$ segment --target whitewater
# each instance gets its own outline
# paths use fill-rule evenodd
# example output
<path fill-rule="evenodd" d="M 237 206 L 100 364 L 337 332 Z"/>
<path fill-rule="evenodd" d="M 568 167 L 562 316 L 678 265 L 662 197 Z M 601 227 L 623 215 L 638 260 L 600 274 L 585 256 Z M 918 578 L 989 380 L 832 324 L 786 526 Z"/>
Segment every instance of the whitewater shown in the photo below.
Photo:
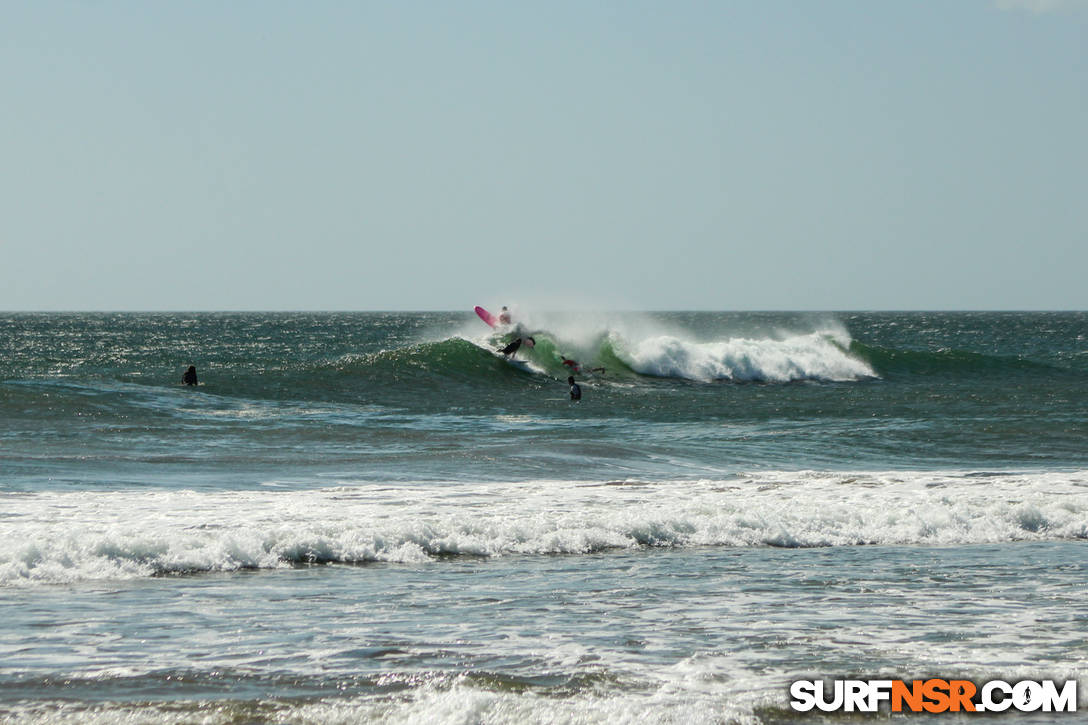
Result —
<path fill-rule="evenodd" d="M 315 491 L 202 493 L 192 491 L 35 494 L 7 500 L 6 525 L 20 532 L 0 546 L 0 585 L 69 583 L 78 581 L 285 567 L 312 563 L 427 562 L 436 556 L 578 555 L 644 547 L 818 547 L 872 545 L 950 545 L 1088 539 L 1088 471 L 1068 474 L 821 473 L 801 472 L 741 475 L 726 481 L 639 482 L 507 482 L 440 488 L 349 483 Z"/>

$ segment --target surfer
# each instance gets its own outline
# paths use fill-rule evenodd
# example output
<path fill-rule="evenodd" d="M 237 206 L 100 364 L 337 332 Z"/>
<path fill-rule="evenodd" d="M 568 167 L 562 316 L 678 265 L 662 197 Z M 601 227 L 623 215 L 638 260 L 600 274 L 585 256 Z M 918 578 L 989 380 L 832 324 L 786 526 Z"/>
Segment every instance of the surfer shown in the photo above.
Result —
<path fill-rule="evenodd" d="M 523 344 L 530 348 L 534 347 L 536 341 L 530 336 L 523 338 L 519 337 L 500 350 L 500 352 L 508 357 L 513 358 Z"/>
<path fill-rule="evenodd" d="M 506 306 L 503 306 L 500 313 L 498 317 L 498 323 L 500 324 L 507 325 L 511 323 L 511 316 Z"/>
<path fill-rule="evenodd" d="M 567 367 L 571 372 L 578 373 L 582 372 L 581 364 L 572 359 L 569 359 L 564 356 L 560 355 L 563 365 Z M 589 368 L 587 371 L 591 373 L 605 373 L 605 367 L 597 367 L 595 368 Z"/>
<path fill-rule="evenodd" d="M 581 398 L 581 387 L 575 382 L 575 378 L 573 376 L 569 376 L 567 380 L 568 384 L 569 384 L 570 398 L 572 402 L 578 402 Z"/>
<path fill-rule="evenodd" d="M 198 380 L 195 366 L 190 365 L 187 371 L 183 375 L 183 383 L 190 386 L 194 386 L 198 384 Z"/>

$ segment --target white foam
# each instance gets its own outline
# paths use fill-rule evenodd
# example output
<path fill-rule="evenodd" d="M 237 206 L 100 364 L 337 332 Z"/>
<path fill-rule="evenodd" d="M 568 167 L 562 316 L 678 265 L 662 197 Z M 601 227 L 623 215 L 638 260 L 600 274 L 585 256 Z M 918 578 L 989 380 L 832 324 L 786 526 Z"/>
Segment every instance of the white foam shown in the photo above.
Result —
<path fill-rule="evenodd" d="M 22 723 L 187 723 L 197 721 L 209 724 L 256 720 L 321 725 L 351 724 L 360 722 L 409 723 L 563 723 L 641 724 L 646 722 L 691 723 L 760 723 L 752 714 L 753 705 L 772 700 L 771 694 L 740 691 L 753 683 L 746 681 L 722 682 L 723 669 L 735 669 L 723 658 L 700 657 L 662 668 L 655 681 L 627 681 L 627 688 L 590 688 L 559 697 L 530 691 L 517 692 L 496 690 L 474 682 L 469 675 L 418 673 L 382 677 L 384 685 L 409 686 L 408 692 L 392 696 L 327 698 L 308 702 L 274 699 L 257 702 L 232 701 L 181 703 L 99 703 L 91 706 L 67 702 L 24 702 L 6 710 Z"/>
<path fill-rule="evenodd" d="M 107 702 L 91 704 L 61 701 L 16 703 L 0 711 L 21 723 L 77 723 L 84 725 L 151 722 L 173 724 L 198 722 L 215 725 L 247 721 L 288 722 L 303 725 L 349 725 L 362 722 L 457 725 L 472 723 L 516 723 L 523 725 L 570 723 L 621 725 L 641 725 L 645 723 L 669 723 L 757 725 L 765 721 L 758 713 L 761 708 L 775 708 L 781 714 L 770 721 L 792 720 L 783 700 L 789 682 L 802 676 L 771 671 L 735 677 L 736 668 L 729 656 L 696 656 L 662 669 L 656 683 L 626 682 L 627 687 L 593 688 L 562 696 L 494 690 L 474 685 L 469 677 L 421 674 L 385 678 L 411 688 L 404 694 L 369 697 L 328 697 L 307 702 L 281 698 L 252 701 L 231 700 L 183 702 Z M 1017 675 L 985 668 L 972 675 L 975 681 L 1055 678 L 1054 671 L 1015 667 Z M 1056 680 L 1076 679 L 1082 693 L 1088 681 L 1075 667 Z"/>
<path fill-rule="evenodd" d="M 719 546 L 848 546 L 866 544 L 942 545 L 1035 540 L 1088 538 L 1088 473 L 965 474 L 942 472 L 845 473 L 783 472 L 745 476 L 730 481 L 682 481 L 611 485 L 548 481 L 474 484 L 343 485 L 329 489 L 306 491 L 39 493 L 0 496 L 0 586 L 149 576 L 155 574 L 284 567 L 301 562 L 425 562 L 435 555 L 579 554 L 617 548 Z"/>
<path fill-rule="evenodd" d="M 645 375 L 706 382 L 722 380 L 745 382 L 789 382 L 801 380 L 848 381 L 878 377 L 867 363 L 847 353 L 851 338 L 843 325 L 835 320 L 820 320 L 804 331 L 774 330 L 757 337 L 737 335 L 706 339 L 676 323 L 645 315 L 589 313 L 575 315 L 515 309 L 518 321 L 525 329 L 551 336 L 563 354 L 585 361 L 596 361 L 606 340 L 620 359 L 636 372 Z M 470 337 L 463 331 L 465 338 L 486 347 L 485 335 L 476 328 Z"/>
<path fill-rule="evenodd" d="M 618 339 L 613 343 L 618 356 L 634 370 L 640 374 L 708 382 L 718 380 L 773 382 L 789 382 L 801 380 L 847 381 L 876 377 L 875 372 L 865 363 L 848 355 L 838 341 L 822 333 L 811 333 L 782 339 L 759 339 L 737 338 L 713 342 L 696 342 L 669 335 L 663 335 L 632 341 Z"/>

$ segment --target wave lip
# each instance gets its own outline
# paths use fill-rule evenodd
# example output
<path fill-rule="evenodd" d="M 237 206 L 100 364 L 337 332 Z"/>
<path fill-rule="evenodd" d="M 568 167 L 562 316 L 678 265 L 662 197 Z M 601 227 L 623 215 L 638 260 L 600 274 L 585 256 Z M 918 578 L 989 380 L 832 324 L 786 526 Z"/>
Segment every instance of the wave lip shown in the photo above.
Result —
<path fill-rule="evenodd" d="M 839 342 L 822 333 L 812 333 L 778 340 L 738 338 L 716 342 L 692 342 L 668 335 L 652 337 L 631 344 L 620 341 L 616 344 L 616 353 L 632 370 L 640 374 L 666 378 L 677 378 L 702 382 L 720 381 L 785 383 L 805 380 L 843 382 L 878 377 L 871 366 L 847 353 Z"/>
<path fill-rule="evenodd" d="M 247 569 L 265 569 L 312 563 L 423 562 L 439 556 L 576 555 L 613 549 L 659 547 L 811 547 L 871 545 L 951 545 L 1027 541 L 1088 539 L 1088 471 L 1075 473 L 1000 474 L 763 472 L 729 481 L 668 481 L 630 485 L 608 485 L 553 481 L 521 483 L 453 484 L 438 487 L 357 485 L 306 492 L 47 493 L 1 497 L 6 514 L 0 521 L 0 587 Z"/>

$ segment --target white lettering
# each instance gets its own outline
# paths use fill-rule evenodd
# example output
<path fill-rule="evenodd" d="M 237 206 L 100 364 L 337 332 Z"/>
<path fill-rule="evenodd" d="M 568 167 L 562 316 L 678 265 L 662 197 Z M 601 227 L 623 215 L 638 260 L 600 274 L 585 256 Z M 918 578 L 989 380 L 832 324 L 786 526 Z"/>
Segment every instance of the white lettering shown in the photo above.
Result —
<path fill-rule="evenodd" d="M 1047 712 L 1053 711 L 1062 712 L 1075 712 L 1077 708 L 1076 702 L 1077 686 L 1077 680 L 1065 681 L 1060 694 L 1053 680 L 1045 680 L 1042 684 L 1044 696 L 1045 696 L 1043 709 Z"/>
<path fill-rule="evenodd" d="M 796 711 L 803 712 L 807 712 L 816 706 L 816 684 L 812 681 L 807 681 L 799 680 L 792 683 L 790 689 L 790 694 L 792 698 L 790 705 Z"/>
<path fill-rule="evenodd" d="M 848 680 L 845 682 L 844 695 L 845 712 L 852 712 L 857 711 L 866 712 L 867 695 L 866 694 L 868 688 L 865 681 L 857 680 Z"/>
<path fill-rule="evenodd" d="M 1013 689 L 1007 682 L 999 680 L 995 680 L 989 682 L 984 685 L 981 691 L 981 696 L 982 704 L 975 708 L 979 711 L 985 711 L 1002 712 L 1008 709 L 1012 706 L 1012 701 L 1011 696 Z M 1000 693 L 1004 696 L 1000 699 L 995 701 L 994 696 L 995 691 Z"/>
<path fill-rule="evenodd" d="M 891 691 L 893 684 L 891 680 L 873 680 L 869 682 L 870 688 L 868 699 L 868 712 L 878 712 L 880 701 L 890 701 Z"/>
<path fill-rule="evenodd" d="M 834 698 L 830 701 L 827 701 L 824 691 L 824 681 L 818 681 L 818 694 L 817 706 L 821 711 L 830 712 L 838 710 L 843 706 L 845 697 L 844 694 L 844 684 L 842 680 L 835 680 L 833 687 Z"/>

